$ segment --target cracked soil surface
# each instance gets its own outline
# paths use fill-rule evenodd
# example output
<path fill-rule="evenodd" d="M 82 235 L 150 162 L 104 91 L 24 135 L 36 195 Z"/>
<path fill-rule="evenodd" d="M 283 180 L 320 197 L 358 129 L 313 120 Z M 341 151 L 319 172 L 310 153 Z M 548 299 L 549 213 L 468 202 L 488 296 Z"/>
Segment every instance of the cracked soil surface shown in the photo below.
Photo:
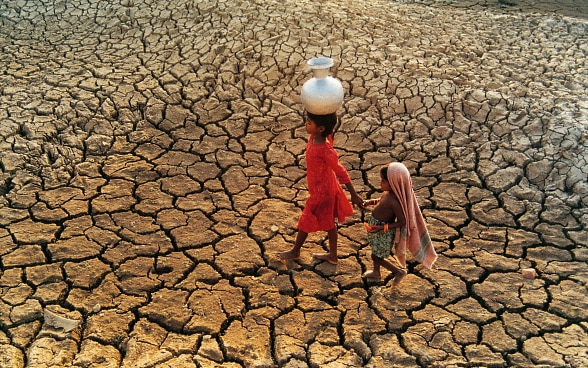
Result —
<path fill-rule="evenodd" d="M 0 368 L 104 367 L 292 367 L 588 367 L 588 5 L 583 1 L 535 1 L 523 8 L 524 0 L 432 1 L 180 0 L 168 2 L 151 0 L 3 0 L 0 9 Z M 362 198 L 378 197 L 377 169 L 382 164 L 400 160 L 408 166 L 439 258 L 432 271 L 410 261 L 408 276 L 392 290 L 389 275 L 378 284 L 360 278 L 371 263 L 363 222 L 367 215 L 359 210 L 339 228 L 339 265 L 312 262 L 311 253 L 326 248 L 325 234 L 312 234 L 302 250 L 302 259 L 282 265 L 274 254 L 290 248 L 306 197 L 304 151 L 307 136 L 303 126 L 299 89 L 311 76 L 305 61 L 321 54 L 336 60 L 331 73 L 342 81 L 346 94 L 334 143 Z"/>

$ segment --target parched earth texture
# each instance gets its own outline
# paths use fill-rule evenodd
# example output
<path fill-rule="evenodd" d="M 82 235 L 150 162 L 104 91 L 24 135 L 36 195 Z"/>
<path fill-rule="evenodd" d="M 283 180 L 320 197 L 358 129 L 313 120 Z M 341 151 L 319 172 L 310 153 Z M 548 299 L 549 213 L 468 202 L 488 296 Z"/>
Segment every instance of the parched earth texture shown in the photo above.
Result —
<path fill-rule="evenodd" d="M 407 367 L 588 367 L 588 64 L 588 5 L 583 1 L 371 1 L 74 0 L 2 0 L 0 10 L 0 367 Z M 368 214 L 359 210 L 339 227 L 339 265 L 313 262 L 311 254 L 326 249 L 326 233 L 312 234 L 303 248 L 301 260 L 283 265 L 274 253 L 289 249 L 296 233 L 296 222 L 306 199 L 304 151 L 307 135 L 302 125 L 301 85 L 312 76 L 305 61 L 322 54 L 336 60 L 331 73 L 342 81 L 346 94 L 334 143 L 362 198 L 379 196 L 378 165 L 400 160 L 408 166 L 439 257 L 432 271 L 410 260 L 408 276 L 393 290 L 388 273 L 380 283 L 363 281 L 360 275 L 372 265 L 362 223 Z M 534 269 L 537 276 L 523 277 L 524 269 Z"/>

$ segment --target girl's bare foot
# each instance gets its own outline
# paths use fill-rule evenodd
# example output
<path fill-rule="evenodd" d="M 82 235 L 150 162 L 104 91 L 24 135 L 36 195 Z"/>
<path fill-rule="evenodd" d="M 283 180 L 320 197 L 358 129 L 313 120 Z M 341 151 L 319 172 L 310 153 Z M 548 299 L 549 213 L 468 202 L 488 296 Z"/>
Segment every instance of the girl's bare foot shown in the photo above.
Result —
<path fill-rule="evenodd" d="M 376 272 L 372 270 L 368 270 L 362 274 L 362 277 L 368 279 L 375 279 L 380 280 L 381 276 L 380 273 L 376 273 Z"/>
<path fill-rule="evenodd" d="M 281 261 L 285 262 L 286 261 L 299 259 L 300 255 L 300 253 L 296 251 L 292 250 L 284 252 L 280 252 L 277 254 Z"/>
<path fill-rule="evenodd" d="M 398 269 L 398 270 L 394 272 L 394 277 L 392 281 L 392 287 L 393 287 L 397 286 L 406 275 L 407 273 L 407 271 L 403 269 Z"/>
<path fill-rule="evenodd" d="M 322 261 L 326 261 L 330 263 L 330 264 L 337 265 L 338 261 L 337 257 L 336 256 L 332 256 L 331 253 L 326 253 L 322 254 L 313 254 L 313 257 L 317 259 Z"/>

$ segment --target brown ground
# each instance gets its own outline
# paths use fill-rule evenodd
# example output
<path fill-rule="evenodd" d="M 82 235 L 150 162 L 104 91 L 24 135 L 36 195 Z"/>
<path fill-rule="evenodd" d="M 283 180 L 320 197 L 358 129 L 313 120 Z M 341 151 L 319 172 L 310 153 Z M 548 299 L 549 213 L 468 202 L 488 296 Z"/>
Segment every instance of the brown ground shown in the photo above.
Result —
<path fill-rule="evenodd" d="M 0 1 L 0 329 L 0 367 L 419 367 L 584 367 L 588 365 L 588 208 L 587 4 L 583 1 L 344 1 L 153 1 L 125 0 L 117 1 Z M 335 145 L 361 196 L 378 197 L 377 167 L 395 159 L 409 166 L 439 259 L 431 272 L 411 260 L 406 278 L 393 290 L 389 276 L 379 284 L 363 281 L 360 275 L 371 266 L 363 222 L 368 214 L 358 212 L 339 227 L 339 265 L 312 262 L 310 254 L 326 248 L 325 234 L 312 234 L 299 261 L 283 266 L 273 255 L 290 247 L 306 196 L 304 162 L 305 132 L 301 124 L 300 86 L 311 76 L 304 63 L 318 54 L 335 58 L 334 75 L 342 81 L 346 94 Z M 536 277 L 522 277 L 527 268 Z"/>

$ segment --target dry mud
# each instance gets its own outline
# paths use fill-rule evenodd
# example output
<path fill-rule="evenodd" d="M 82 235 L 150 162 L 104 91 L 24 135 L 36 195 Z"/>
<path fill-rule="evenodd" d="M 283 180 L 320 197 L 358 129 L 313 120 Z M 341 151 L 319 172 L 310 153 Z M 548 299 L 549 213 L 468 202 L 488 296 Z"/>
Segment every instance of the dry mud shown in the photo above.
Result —
<path fill-rule="evenodd" d="M 8 0 L 0 5 L 0 367 L 394 367 L 584 367 L 588 365 L 588 180 L 588 28 L 586 2 L 513 1 L 184 1 Z M 273 253 L 289 249 L 306 195 L 304 163 L 305 132 L 301 120 L 300 87 L 310 76 L 304 62 L 321 54 L 336 59 L 332 73 L 342 81 L 346 94 L 335 146 L 363 198 L 378 196 L 377 166 L 397 159 L 408 165 L 440 259 L 431 272 L 412 262 L 400 288 L 390 289 L 390 277 L 380 283 L 366 283 L 360 276 L 371 264 L 360 210 L 340 227 L 338 266 L 312 262 L 310 254 L 325 247 L 325 234 L 311 235 L 300 260 L 283 266 Z M 525 279 L 521 270 L 533 268 L 537 276 Z"/>

